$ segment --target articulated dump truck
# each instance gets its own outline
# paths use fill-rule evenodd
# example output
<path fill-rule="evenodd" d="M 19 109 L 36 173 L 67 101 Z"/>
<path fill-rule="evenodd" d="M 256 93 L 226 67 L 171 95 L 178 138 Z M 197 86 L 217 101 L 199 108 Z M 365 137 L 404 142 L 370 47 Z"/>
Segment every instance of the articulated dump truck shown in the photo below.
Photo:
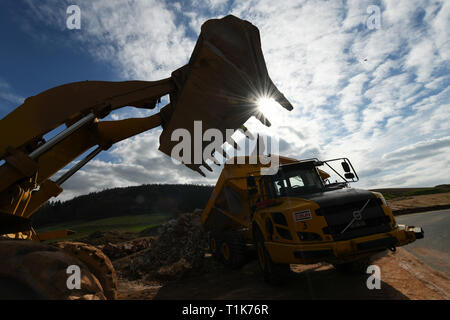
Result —
<path fill-rule="evenodd" d="M 345 158 L 322 161 L 312 159 L 300 161 L 280 156 L 278 170 L 271 175 L 263 174 L 261 170 L 268 161 L 252 161 L 251 157 L 233 158 L 225 165 L 202 216 L 202 226 L 209 234 L 210 249 L 213 255 L 227 266 L 234 268 L 240 267 L 246 262 L 251 250 L 255 252 L 266 281 L 270 283 L 280 283 L 290 271 L 289 264 L 308 264 L 320 262 L 332 263 L 336 269 L 346 272 L 365 272 L 372 256 L 388 249 L 395 251 L 396 247 L 405 245 L 423 237 L 423 230 L 418 227 L 398 225 L 382 194 L 363 190 L 350 188 L 348 183 L 358 181 L 358 177 L 349 160 Z M 339 177 L 339 181 L 331 182 L 329 171 Z M 343 168 L 338 170 L 336 164 Z"/>

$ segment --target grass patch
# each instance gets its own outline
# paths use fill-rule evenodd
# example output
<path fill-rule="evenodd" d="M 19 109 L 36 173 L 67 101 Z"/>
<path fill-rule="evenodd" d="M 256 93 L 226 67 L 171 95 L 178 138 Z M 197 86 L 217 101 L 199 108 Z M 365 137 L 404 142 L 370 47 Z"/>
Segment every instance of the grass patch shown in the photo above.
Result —
<path fill-rule="evenodd" d="M 37 229 L 37 233 L 39 233 L 64 229 L 69 229 L 74 231 L 77 233 L 63 239 L 65 240 L 75 240 L 86 236 L 96 231 L 114 231 L 138 233 L 147 228 L 160 225 L 167 221 L 168 219 L 167 215 L 161 214 L 146 214 L 144 215 L 124 216 L 88 221 L 75 221 L 58 224 Z"/>
<path fill-rule="evenodd" d="M 371 191 L 381 192 L 386 200 L 391 200 L 400 197 L 404 197 L 422 195 L 434 194 L 450 192 L 450 185 L 442 185 L 434 187 L 412 188 L 395 188 L 375 189 Z"/>

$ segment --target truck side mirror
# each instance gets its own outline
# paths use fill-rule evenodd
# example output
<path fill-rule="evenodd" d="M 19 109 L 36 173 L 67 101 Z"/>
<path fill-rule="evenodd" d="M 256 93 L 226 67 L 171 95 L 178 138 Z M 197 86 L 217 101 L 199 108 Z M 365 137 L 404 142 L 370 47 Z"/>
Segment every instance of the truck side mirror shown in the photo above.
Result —
<path fill-rule="evenodd" d="M 351 171 L 350 167 L 348 163 L 344 161 L 344 162 L 341 163 L 342 166 L 344 171 L 347 173 L 350 173 Z"/>
<path fill-rule="evenodd" d="M 356 176 L 352 173 L 345 173 L 345 175 L 344 175 L 346 179 L 352 179 Z"/>

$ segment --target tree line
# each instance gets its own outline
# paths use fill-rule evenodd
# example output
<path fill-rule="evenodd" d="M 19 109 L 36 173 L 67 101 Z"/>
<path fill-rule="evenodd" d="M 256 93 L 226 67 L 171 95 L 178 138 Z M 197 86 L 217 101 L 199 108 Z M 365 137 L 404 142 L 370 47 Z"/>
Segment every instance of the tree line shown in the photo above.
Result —
<path fill-rule="evenodd" d="M 39 227 L 71 221 L 86 221 L 114 217 L 118 216 L 161 213 L 174 217 L 181 213 L 190 212 L 197 208 L 204 208 L 209 198 L 214 187 L 203 185 L 159 184 L 154 184 L 150 185 L 145 185 L 121 188 L 115 188 L 76 197 L 70 200 L 62 202 L 58 201 L 48 202 L 32 215 L 33 227 Z"/>

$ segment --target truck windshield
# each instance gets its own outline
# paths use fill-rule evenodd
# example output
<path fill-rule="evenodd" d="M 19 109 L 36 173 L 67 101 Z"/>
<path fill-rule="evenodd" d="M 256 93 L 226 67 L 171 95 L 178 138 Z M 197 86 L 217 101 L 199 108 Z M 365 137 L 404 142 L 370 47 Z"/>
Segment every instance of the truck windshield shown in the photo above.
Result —
<path fill-rule="evenodd" d="M 311 166 L 306 167 L 302 166 L 288 166 L 284 167 L 281 167 L 277 174 L 272 176 L 272 184 L 276 196 L 283 196 L 315 193 L 323 191 L 323 185 L 320 177 L 317 172 L 315 167 Z"/>

